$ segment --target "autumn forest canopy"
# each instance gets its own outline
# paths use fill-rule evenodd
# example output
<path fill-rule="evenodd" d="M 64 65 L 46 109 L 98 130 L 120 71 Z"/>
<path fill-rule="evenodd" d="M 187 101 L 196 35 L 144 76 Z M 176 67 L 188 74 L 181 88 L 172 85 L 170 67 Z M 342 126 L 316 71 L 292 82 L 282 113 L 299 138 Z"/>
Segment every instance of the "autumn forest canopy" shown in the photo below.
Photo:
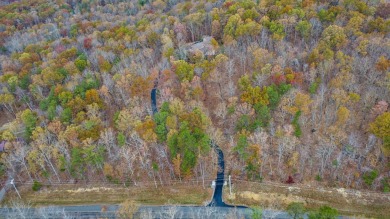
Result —
<path fill-rule="evenodd" d="M 216 171 L 216 153 L 210 146 L 211 141 L 217 143 L 225 155 L 226 173 L 238 178 L 254 181 L 266 180 L 284 182 L 290 178 L 299 183 L 382 191 L 390 192 L 390 40 L 390 4 L 383 0 L 343 0 L 337 1 L 315 0 L 242 0 L 232 1 L 210 0 L 191 1 L 175 0 L 21 0 L 0 2 L 0 143 L 5 145 L 4 152 L 0 152 L 0 174 L 3 179 L 11 172 L 17 180 L 51 183 L 80 180 L 90 180 L 129 184 L 148 181 L 160 182 L 187 179 L 214 179 Z M 157 113 L 153 114 L 150 95 L 153 87 L 157 88 Z"/>

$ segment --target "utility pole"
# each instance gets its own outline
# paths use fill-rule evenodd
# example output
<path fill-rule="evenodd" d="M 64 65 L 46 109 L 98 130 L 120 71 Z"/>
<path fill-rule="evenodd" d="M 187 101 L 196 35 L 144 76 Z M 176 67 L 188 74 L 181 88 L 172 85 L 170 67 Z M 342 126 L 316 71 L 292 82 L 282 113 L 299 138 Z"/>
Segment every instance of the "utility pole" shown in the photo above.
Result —
<path fill-rule="evenodd" d="M 229 175 L 229 183 L 230 195 L 232 195 L 231 186 L 231 175 Z"/>
<path fill-rule="evenodd" d="M 13 178 L 10 182 L 10 184 L 12 184 L 20 199 L 21 199 L 20 193 L 18 191 L 14 183 L 14 179 Z"/>

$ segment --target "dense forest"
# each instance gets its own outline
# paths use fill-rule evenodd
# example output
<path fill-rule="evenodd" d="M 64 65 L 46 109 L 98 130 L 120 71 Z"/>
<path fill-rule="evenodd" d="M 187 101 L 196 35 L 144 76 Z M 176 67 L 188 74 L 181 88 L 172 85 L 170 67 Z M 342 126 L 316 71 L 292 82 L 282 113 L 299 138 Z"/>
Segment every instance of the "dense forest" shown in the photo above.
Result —
<path fill-rule="evenodd" d="M 390 39 L 390 4 L 383 0 L 342 0 L 338 1 L 316 0 L 251 0 L 233 1 L 211 0 L 188 1 L 176 0 L 23 0 L 2 2 L 0 8 L 0 112 L 1 118 L 0 141 L 6 146 L 1 154 L 0 173 L 5 177 L 10 174 L 20 181 L 36 181 L 50 183 L 81 180 L 135 183 L 149 181 L 158 184 L 168 180 L 197 179 L 214 179 L 216 168 L 216 155 L 210 146 L 211 141 L 216 142 L 225 153 L 226 173 L 238 178 L 256 181 L 262 180 L 284 182 L 289 178 L 298 183 L 372 190 L 388 192 L 390 188 Z M 152 114 L 150 92 L 155 85 L 158 90 L 158 113 Z"/>

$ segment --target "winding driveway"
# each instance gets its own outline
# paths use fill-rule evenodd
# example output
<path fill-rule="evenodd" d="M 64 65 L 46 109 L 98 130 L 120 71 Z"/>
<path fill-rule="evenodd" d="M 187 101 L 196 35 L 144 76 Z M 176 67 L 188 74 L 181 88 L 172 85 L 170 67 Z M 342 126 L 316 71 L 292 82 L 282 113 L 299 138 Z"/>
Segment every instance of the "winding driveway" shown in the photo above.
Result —
<path fill-rule="evenodd" d="M 225 168 L 224 157 L 223 153 L 219 146 L 214 143 L 216 142 L 211 141 L 211 145 L 217 153 L 218 157 L 218 167 L 219 165 L 217 176 L 215 182 L 215 187 L 213 196 L 211 202 L 206 206 L 221 207 L 230 207 L 241 208 L 245 208 L 247 207 L 241 206 L 236 206 L 228 205 L 223 202 L 222 197 L 224 181 L 224 172 Z M 154 84 L 154 85 L 154 86 L 151 92 L 151 101 L 153 115 L 154 114 L 158 112 L 157 105 L 157 87 L 158 83 L 157 78 Z"/>
<path fill-rule="evenodd" d="M 228 205 L 223 202 L 222 197 L 224 181 L 224 169 L 225 171 L 224 156 L 222 150 L 213 142 L 211 142 L 211 146 L 214 148 L 217 153 L 218 157 L 218 168 L 217 177 L 215 181 L 215 187 L 213 197 L 211 201 L 207 206 L 224 207 L 236 207 L 234 206 Z"/>

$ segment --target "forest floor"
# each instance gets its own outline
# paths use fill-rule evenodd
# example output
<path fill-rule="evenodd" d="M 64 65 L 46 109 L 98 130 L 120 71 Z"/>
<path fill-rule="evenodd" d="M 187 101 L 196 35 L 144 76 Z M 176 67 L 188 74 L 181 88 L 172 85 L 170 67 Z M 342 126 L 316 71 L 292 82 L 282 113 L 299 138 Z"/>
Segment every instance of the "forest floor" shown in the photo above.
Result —
<path fill-rule="evenodd" d="M 232 187 L 232 195 L 229 194 L 229 189 L 226 185 L 224 189 L 224 200 L 226 204 L 253 206 L 259 206 L 265 209 L 285 209 L 291 202 L 303 202 L 307 209 L 317 209 L 323 205 L 327 205 L 337 209 L 340 214 L 361 217 L 390 218 L 390 195 L 386 193 L 353 190 L 340 188 L 332 188 L 310 187 L 297 184 L 289 185 L 277 183 L 258 183 L 242 181 L 236 181 Z"/>
<path fill-rule="evenodd" d="M 82 186 L 78 185 L 66 185 L 45 187 L 36 192 L 32 191 L 31 186 L 25 185 L 19 187 L 19 189 L 23 202 L 28 203 L 33 206 L 64 205 L 95 204 L 119 204 L 127 200 L 132 200 L 144 205 L 162 205 L 166 204 L 177 205 L 204 205 L 210 201 L 212 194 L 212 189 L 208 188 L 204 189 L 202 186 L 192 185 L 183 185 L 151 187 L 135 186 L 129 187 L 104 185 L 95 185 Z M 17 195 L 13 190 L 9 189 L 5 199 L 2 204 L 3 206 L 12 200 L 18 200 Z"/>

